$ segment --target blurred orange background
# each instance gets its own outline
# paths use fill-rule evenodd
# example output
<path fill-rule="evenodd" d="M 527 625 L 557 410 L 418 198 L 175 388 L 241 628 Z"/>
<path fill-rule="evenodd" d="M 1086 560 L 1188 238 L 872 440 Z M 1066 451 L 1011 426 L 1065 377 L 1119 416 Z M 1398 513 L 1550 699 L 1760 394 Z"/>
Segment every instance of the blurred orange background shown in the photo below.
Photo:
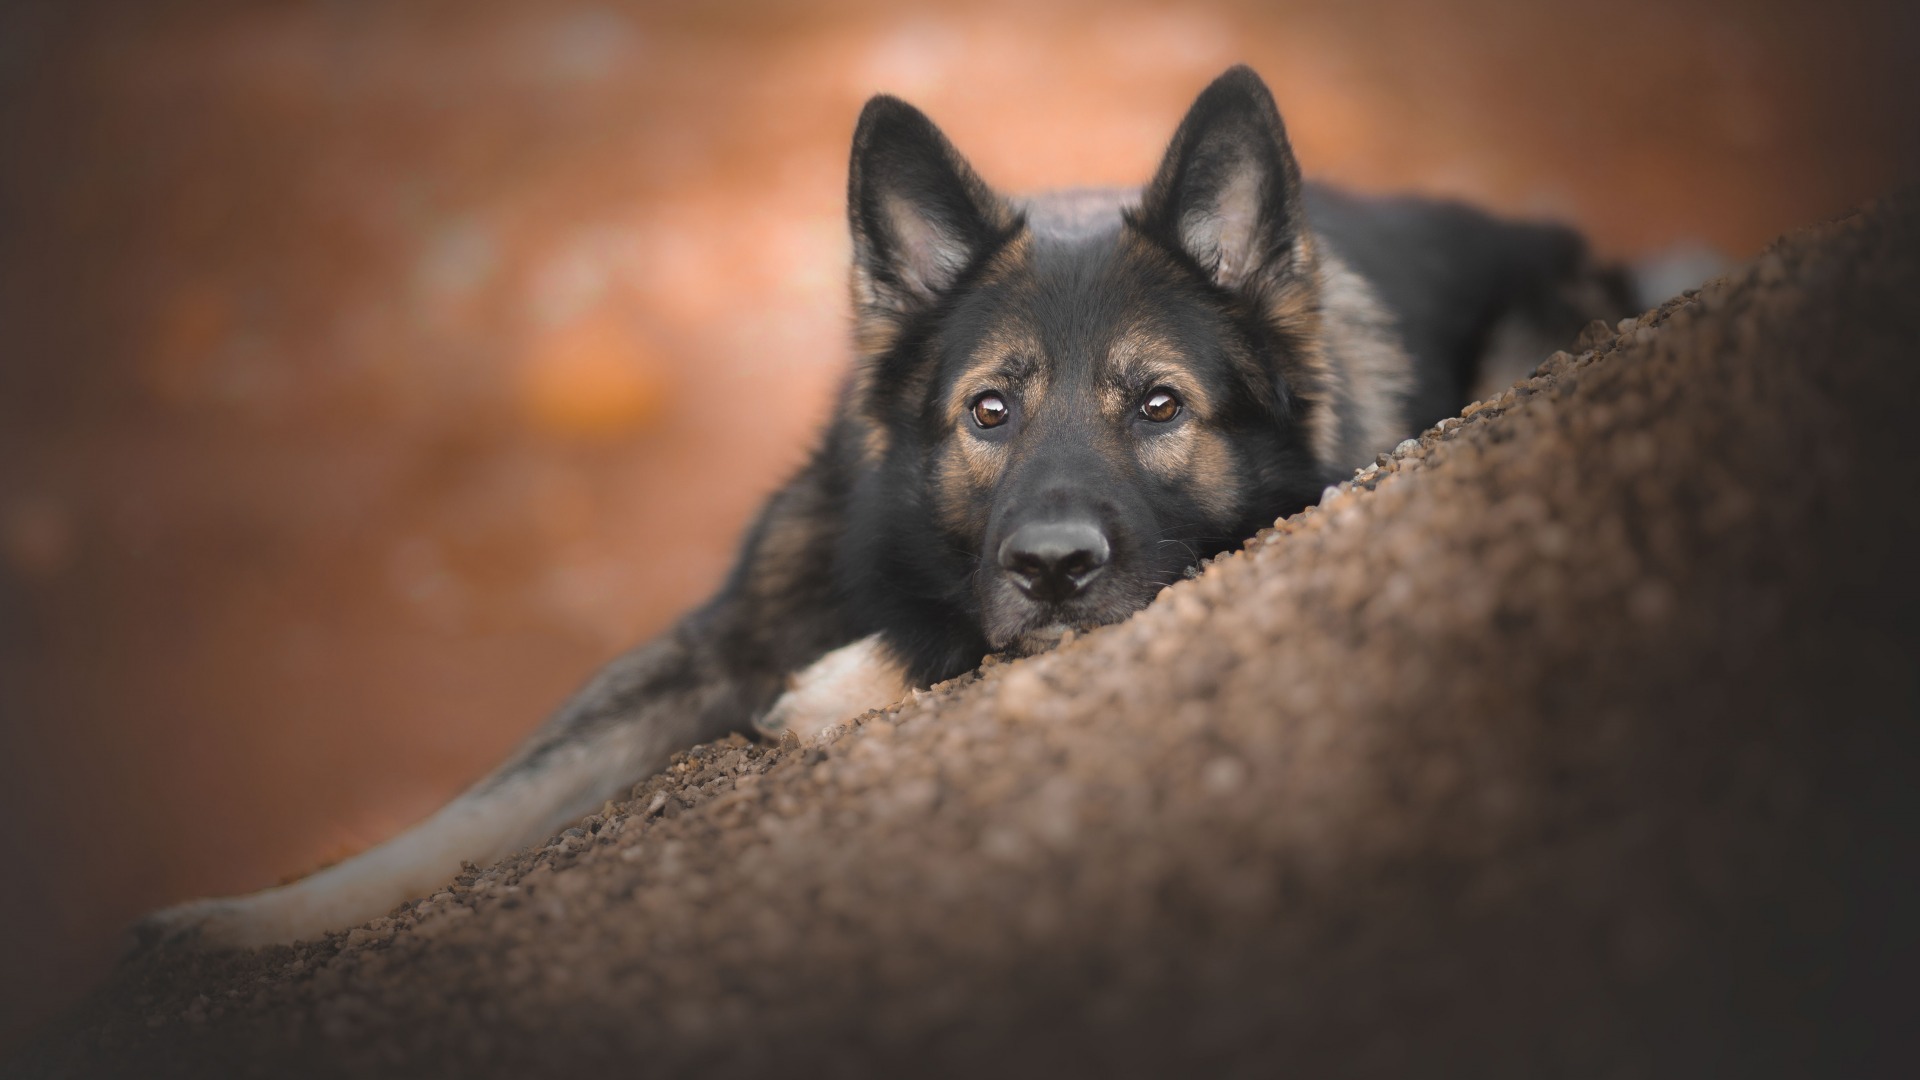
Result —
<path fill-rule="evenodd" d="M 1631 259 L 1694 243 L 1743 257 L 1782 231 L 1840 212 L 1920 171 L 1920 99 L 1910 79 L 1920 24 L 1908 4 L 1626 0 L 1610 4 L 1457 2 L 771 4 L 62 2 L 15 0 L 0 11 L 0 852 L 0 1038 L 60 1006 L 105 969 L 118 927 L 152 905 L 269 885 L 384 838 L 489 769 L 599 662 L 663 626 L 718 583 L 743 520 L 807 451 L 847 354 L 843 201 L 846 144 L 863 98 L 882 89 L 913 99 L 1004 190 L 1143 181 L 1193 94 L 1231 62 L 1252 62 L 1273 85 L 1308 174 L 1367 190 L 1420 190 L 1580 224 L 1606 253 Z"/>

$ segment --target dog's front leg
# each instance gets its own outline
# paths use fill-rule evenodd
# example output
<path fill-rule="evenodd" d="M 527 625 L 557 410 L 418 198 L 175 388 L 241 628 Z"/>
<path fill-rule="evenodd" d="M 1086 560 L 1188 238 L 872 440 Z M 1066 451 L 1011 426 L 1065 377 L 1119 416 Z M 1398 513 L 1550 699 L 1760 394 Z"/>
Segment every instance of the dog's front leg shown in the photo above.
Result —
<path fill-rule="evenodd" d="M 788 689 L 756 723 L 760 730 L 774 736 L 791 730 L 803 740 L 811 740 L 833 724 L 897 702 L 914 689 L 903 667 L 876 634 L 831 652 L 788 680 Z"/>
<path fill-rule="evenodd" d="M 463 861 L 485 863 L 541 840 L 570 821 L 623 794 L 633 782 L 663 767 L 673 752 L 740 728 L 777 691 L 777 682 L 744 680 L 728 668 L 724 650 L 703 633 L 676 632 L 632 651 L 609 665 L 502 767 L 417 826 L 369 850 L 301 880 L 243 896 L 195 901 L 153 912 L 134 927 L 140 940 L 206 948 L 251 947 L 309 938 L 383 915 L 401 901 L 430 893 L 459 873 Z"/>
<path fill-rule="evenodd" d="M 249 947 L 300 940 L 376 918 L 404 899 L 429 894 L 460 871 L 462 860 L 488 861 L 543 838 L 558 824 L 596 807 L 646 769 L 614 765 L 634 757 L 616 734 L 560 748 L 535 766 L 499 773 L 466 792 L 419 825 L 371 849 L 293 883 L 242 896 L 194 901 L 152 913 L 135 928 L 141 938 L 208 948 Z"/>

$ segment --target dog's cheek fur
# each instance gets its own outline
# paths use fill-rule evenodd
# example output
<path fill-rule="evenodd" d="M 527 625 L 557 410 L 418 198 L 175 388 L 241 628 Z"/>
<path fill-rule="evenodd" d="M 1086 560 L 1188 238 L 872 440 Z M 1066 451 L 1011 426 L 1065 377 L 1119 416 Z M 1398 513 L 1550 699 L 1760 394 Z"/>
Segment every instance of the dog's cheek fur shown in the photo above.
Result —
<path fill-rule="evenodd" d="M 1227 438 L 1198 421 L 1188 421 L 1172 431 L 1152 434 L 1141 439 L 1137 454 L 1144 471 L 1158 480 L 1187 494 L 1210 521 L 1222 523 L 1222 527 L 1239 519 L 1243 511 L 1243 484 L 1238 464 Z"/>
<path fill-rule="evenodd" d="M 964 433 L 955 433 L 944 440 L 935 452 L 932 498 L 935 520 L 966 551 L 977 552 L 990 515 L 992 492 L 1005 468 L 1009 452 L 1007 443 L 975 439 Z"/>

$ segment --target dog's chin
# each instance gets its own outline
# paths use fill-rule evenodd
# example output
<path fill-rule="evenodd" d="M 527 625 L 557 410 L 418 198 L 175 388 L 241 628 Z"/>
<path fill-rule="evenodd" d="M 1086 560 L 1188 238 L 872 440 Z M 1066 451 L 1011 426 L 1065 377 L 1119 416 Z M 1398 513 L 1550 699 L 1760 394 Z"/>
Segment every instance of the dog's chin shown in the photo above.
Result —
<path fill-rule="evenodd" d="M 987 614 L 985 627 L 987 640 L 994 651 L 1013 657 L 1023 657 L 1047 651 L 1057 646 L 1069 631 L 1081 632 L 1120 621 L 1146 605 L 1150 597 L 1141 597 L 1137 601 L 1110 594 L 1097 600 L 1078 600 L 1065 604 L 1043 604 L 1034 602 L 1009 586 L 983 606 Z"/>
<path fill-rule="evenodd" d="M 1004 645 L 999 651 L 1011 657 L 1026 657 L 1047 651 L 1058 645 L 1067 633 L 1082 628 L 1071 626 L 1063 622 L 1054 622 L 1023 632 Z"/>

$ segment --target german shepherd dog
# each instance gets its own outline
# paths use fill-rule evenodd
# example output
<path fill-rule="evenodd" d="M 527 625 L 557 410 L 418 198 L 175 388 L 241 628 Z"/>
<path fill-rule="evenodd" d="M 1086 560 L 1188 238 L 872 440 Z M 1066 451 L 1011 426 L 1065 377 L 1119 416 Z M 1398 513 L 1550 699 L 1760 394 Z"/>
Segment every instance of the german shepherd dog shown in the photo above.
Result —
<path fill-rule="evenodd" d="M 306 879 L 244 897 L 189 902 L 148 916 L 141 936 L 217 948 L 289 941 L 365 921 L 450 879 L 465 860 L 484 862 L 537 841 L 663 766 L 671 752 L 738 731 L 791 729 L 802 736 L 976 667 L 988 653 L 1022 655 L 1046 648 L 1067 632 L 1122 620 L 1199 563 L 1318 500 L 1326 486 L 1461 406 L 1491 365 L 1509 380 L 1594 317 L 1625 314 L 1624 279 L 1591 263 L 1579 236 L 1560 228 L 1503 222 L 1462 206 L 1417 200 L 1364 200 L 1304 184 L 1271 95 L 1254 71 L 1236 66 L 1197 97 L 1146 189 L 1082 191 L 1015 199 L 989 189 L 923 113 L 888 95 L 867 102 L 854 135 L 848 191 L 856 352 L 836 413 L 807 464 L 766 502 L 718 594 L 661 637 L 611 661 L 500 768 L 413 830 Z"/>

